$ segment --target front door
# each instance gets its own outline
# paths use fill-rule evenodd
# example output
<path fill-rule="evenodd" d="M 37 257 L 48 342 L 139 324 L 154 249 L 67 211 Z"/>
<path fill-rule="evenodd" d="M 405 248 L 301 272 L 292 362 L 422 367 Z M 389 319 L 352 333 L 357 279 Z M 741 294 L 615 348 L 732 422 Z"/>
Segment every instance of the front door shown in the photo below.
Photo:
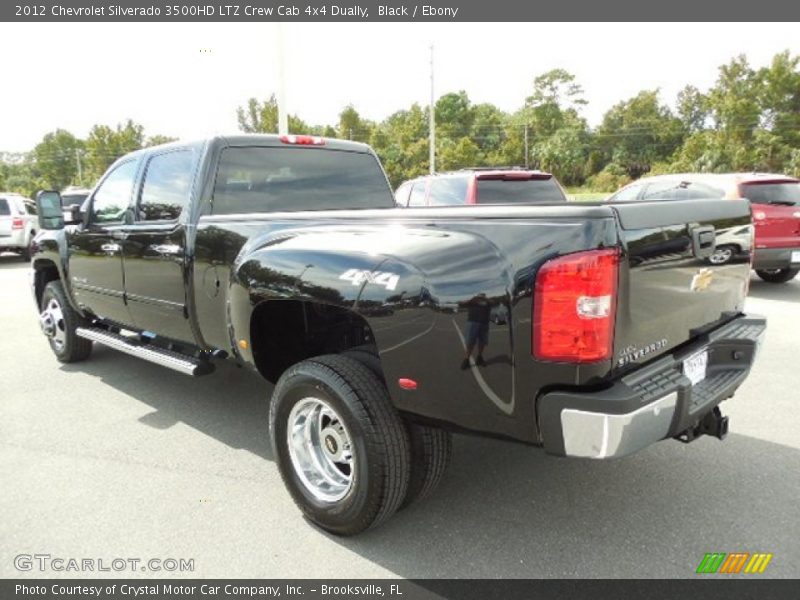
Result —
<path fill-rule="evenodd" d="M 186 249 L 187 215 L 181 214 L 188 204 L 197 153 L 192 148 L 180 148 L 153 155 L 147 162 L 143 180 L 136 204 L 136 222 L 126 228 L 124 247 L 125 290 L 131 315 L 137 328 L 180 341 L 195 342 L 188 317 L 185 272 L 187 265 Z"/>
<path fill-rule="evenodd" d="M 66 233 L 69 256 L 69 279 L 75 299 L 80 307 L 103 319 L 123 325 L 132 325 L 133 321 L 125 303 L 123 269 L 123 246 L 125 235 L 125 222 L 128 217 L 139 160 L 133 159 L 119 164 L 109 171 L 93 193 L 89 203 L 86 223 Z"/>

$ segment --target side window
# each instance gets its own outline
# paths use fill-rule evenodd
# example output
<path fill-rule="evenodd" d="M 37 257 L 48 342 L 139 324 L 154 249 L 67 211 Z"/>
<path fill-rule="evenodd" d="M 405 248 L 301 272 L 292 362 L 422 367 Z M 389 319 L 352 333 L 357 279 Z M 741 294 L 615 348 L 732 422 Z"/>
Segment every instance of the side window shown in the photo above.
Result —
<path fill-rule="evenodd" d="M 123 220 L 124 214 L 130 203 L 137 163 L 134 159 L 116 167 L 103 181 L 95 192 L 92 199 L 91 221 L 99 223 L 119 222 Z"/>
<path fill-rule="evenodd" d="M 188 200 L 190 190 L 193 161 L 193 152 L 187 149 L 160 154 L 152 157 L 148 162 L 139 202 L 139 219 L 147 221 L 154 221 L 173 220 L 177 219 Z"/>
<path fill-rule="evenodd" d="M 434 178 L 431 182 L 431 186 L 429 194 L 431 205 L 462 205 L 466 203 L 466 195 L 468 183 L 467 178 L 461 177 L 447 177 L 443 178 Z"/>
<path fill-rule="evenodd" d="M 631 185 L 619 191 L 607 200 L 611 202 L 622 202 L 635 201 L 643 187 L 641 183 L 636 185 Z"/>
<path fill-rule="evenodd" d="M 724 197 L 725 193 L 723 189 L 700 183 L 689 183 L 687 186 L 687 199 L 720 199 Z"/>
<path fill-rule="evenodd" d="M 0 198 L 0 216 L 9 216 L 10 214 L 10 210 L 8 202 L 5 198 Z"/>
<path fill-rule="evenodd" d="M 408 205 L 409 196 L 411 188 L 411 183 L 404 183 L 396 190 L 395 195 L 396 202 L 398 206 L 404 207 Z"/>
<path fill-rule="evenodd" d="M 408 206 L 425 206 L 425 200 L 426 180 L 419 180 L 414 183 L 411 192 L 409 201 Z"/>
<path fill-rule="evenodd" d="M 648 185 L 641 198 L 643 201 L 652 200 L 673 200 L 686 199 L 687 196 L 685 184 L 679 181 L 668 181 L 655 183 Z"/>

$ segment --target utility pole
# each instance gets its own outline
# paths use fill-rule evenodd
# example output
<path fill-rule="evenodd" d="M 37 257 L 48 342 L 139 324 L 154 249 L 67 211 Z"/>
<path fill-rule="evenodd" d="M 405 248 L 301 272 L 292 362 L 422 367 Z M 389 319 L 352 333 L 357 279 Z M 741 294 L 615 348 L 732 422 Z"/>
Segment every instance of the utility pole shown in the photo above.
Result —
<path fill-rule="evenodd" d="M 78 182 L 81 187 L 83 186 L 82 179 L 82 170 L 81 157 L 81 153 L 80 149 L 76 149 L 75 153 L 76 155 L 77 168 L 78 178 Z"/>
<path fill-rule="evenodd" d="M 429 120 L 429 155 L 430 173 L 435 174 L 435 111 L 434 88 L 434 47 L 431 43 L 430 50 L 430 97 Z"/>
<path fill-rule="evenodd" d="M 278 63 L 278 93 L 277 97 L 278 113 L 278 134 L 285 135 L 289 134 L 288 127 L 288 114 L 286 108 L 285 58 L 284 37 L 283 25 L 282 21 L 276 24 L 277 33 L 276 37 L 277 49 L 276 55 Z"/>
<path fill-rule="evenodd" d="M 524 130 L 524 156 L 525 168 L 528 169 L 529 167 L 529 152 L 528 129 L 528 125 L 526 122 Z"/>

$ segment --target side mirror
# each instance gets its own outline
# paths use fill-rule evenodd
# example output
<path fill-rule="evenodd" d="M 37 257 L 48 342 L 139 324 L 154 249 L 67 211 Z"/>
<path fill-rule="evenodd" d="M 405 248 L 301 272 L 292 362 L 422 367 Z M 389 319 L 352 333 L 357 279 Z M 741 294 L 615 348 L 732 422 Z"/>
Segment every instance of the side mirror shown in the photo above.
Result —
<path fill-rule="evenodd" d="M 35 200 L 38 218 L 39 228 L 43 230 L 56 230 L 63 229 L 65 225 L 62 204 L 62 200 L 59 192 L 53 191 L 41 191 L 37 193 Z"/>

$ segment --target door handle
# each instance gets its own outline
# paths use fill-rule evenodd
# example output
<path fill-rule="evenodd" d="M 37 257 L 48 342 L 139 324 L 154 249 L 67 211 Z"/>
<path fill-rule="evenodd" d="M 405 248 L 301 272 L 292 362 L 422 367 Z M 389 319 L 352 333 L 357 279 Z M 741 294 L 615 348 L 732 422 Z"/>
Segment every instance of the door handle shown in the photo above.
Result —
<path fill-rule="evenodd" d="M 182 254 L 182 247 L 177 244 L 159 244 L 155 245 L 150 245 L 149 249 L 159 254 L 166 255 L 171 255 L 176 256 Z"/>
<path fill-rule="evenodd" d="M 105 243 L 100 246 L 102 251 L 108 254 L 115 254 L 121 250 L 121 245 L 114 243 Z"/>

